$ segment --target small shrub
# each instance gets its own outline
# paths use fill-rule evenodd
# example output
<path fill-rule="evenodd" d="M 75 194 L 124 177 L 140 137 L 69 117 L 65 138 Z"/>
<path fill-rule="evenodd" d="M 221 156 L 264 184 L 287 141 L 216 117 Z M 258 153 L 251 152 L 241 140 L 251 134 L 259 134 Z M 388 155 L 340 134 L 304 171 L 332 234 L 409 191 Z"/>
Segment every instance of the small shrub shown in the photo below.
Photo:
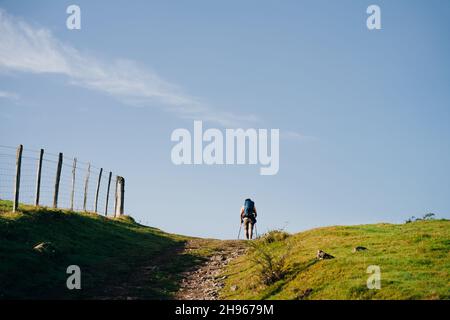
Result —
<path fill-rule="evenodd" d="M 275 255 L 269 251 L 263 238 L 262 241 L 254 241 L 249 243 L 250 247 L 252 248 L 251 261 L 258 265 L 258 275 L 260 280 L 262 284 L 266 285 L 270 285 L 282 279 L 286 276 L 288 270 L 286 260 L 290 250 L 288 249 L 285 253 L 280 256 Z"/>
<path fill-rule="evenodd" d="M 435 214 L 433 213 L 427 213 L 421 218 L 417 218 L 414 216 L 411 217 L 406 220 L 405 223 L 409 223 L 413 222 L 420 221 L 426 220 L 424 221 L 433 220 L 435 219 Z"/>
<path fill-rule="evenodd" d="M 278 242 L 283 241 L 289 237 L 290 237 L 290 234 L 282 230 L 272 230 L 263 235 L 261 238 L 262 241 L 268 244 L 275 242 Z"/>
<path fill-rule="evenodd" d="M 435 214 L 433 213 L 428 213 L 424 215 L 422 219 L 423 220 L 434 220 Z"/>

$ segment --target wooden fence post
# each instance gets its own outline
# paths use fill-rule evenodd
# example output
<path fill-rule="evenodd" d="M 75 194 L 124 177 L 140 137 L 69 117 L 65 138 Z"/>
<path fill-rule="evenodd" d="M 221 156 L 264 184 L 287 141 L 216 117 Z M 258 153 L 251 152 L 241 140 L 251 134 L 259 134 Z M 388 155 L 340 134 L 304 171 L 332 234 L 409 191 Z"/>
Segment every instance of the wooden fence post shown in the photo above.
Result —
<path fill-rule="evenodd" d="M 119 176 L 116 176 L 115 189 L 115 194 L 114 211 L 114 217 L 116 217 L 117 208 L 118 200 L 118 184 Z"/>
<path fill-rule="evenodd" d="M 74 198 L 75 188 L 76 172 L 77 158 L 74 158 L 73 160 L 72 177 L 72 186 L 70 204 L 70 210 L 73 211 L 74 207 Z"/>
<path fill-rule="evenodd" d="M 63 153 L 59 153 L 57 168 L 55 180 L 54 196 L 53 203 L 53 208 L 57 208 L 58 206 L 58 201 L 59 189 L 61 173 L 63 160 Z"/>
<path fill-rule="evenodd" d="M 95 203 L 94 208 L 94 212 L 97 213 L 98 205 L 99 189 L 100 191 L 101 180 L 102 176 L 103 168 L 101 168 L 99 174 L 97 185 L 96 192 Z"/>
<path fill-rule="evenodd" d="M 109 199 L 110 187 L 112 175 L 112 172 L 109 172 L 109 175 L 107 189 L 106 199 L 105 210 L 105 216 L 107 216 L 108 210 Z"/>
<path fill-rule="evenodd" d="M 44 149 L 40 149 L 40 154 L 38 162 L 36 179 L 36 183 L 35 200 L 35 206 L 39 206 L 40 196 L 41 175 L 42 170 L 42 166 L 44 151 Z"/>
<path fill-rule="evenodd" d="M 118 217 L 124 214 L 124 201 L 125 185 L 125 181 L 123 177 L 118 176 L 117 178 L 116 205 L 115 217 Z"/>
<path fill-rule="evenodd" d="M 86 175 L 85 182 L 84 195 L 83 210 L 86 211 L 87 200 L 88 188 L 90 172 L 90 163 L 88 163 L 87 173 Z"/>
<path fill-rule="evenodd" d="M 21 166 L 23 149 L 23 145 L 19 145 L 17 149 L 16 158 L 16 172 L 14 190 L 14 195 L 13 212 L 17 212 L 19 205 L 19 196 L 20 186 Z"/>

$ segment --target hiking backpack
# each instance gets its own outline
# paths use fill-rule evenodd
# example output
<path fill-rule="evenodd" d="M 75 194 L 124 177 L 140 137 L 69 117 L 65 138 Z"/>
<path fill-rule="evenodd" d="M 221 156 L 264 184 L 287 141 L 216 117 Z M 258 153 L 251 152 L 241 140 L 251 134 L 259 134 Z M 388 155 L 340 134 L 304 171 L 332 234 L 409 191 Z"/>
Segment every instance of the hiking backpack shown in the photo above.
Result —
<path fill-rule="evenodd" d="M 250 199 L 246 199 L 244 203 L 244 217 L 247 217 L 254 218 L 254 202 Z"/>

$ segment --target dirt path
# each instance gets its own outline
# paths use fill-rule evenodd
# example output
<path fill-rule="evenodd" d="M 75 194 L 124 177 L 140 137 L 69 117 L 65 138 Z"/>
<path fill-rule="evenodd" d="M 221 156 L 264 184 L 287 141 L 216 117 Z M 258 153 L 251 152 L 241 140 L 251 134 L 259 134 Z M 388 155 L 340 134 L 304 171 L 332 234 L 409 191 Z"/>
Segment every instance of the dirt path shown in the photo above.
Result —
<path fill-rule="evenodd" d="M 225 276 L 221 276 L 228 263 L 234 259 L 245 253 L 245 247 L 243 241 L 234 241 L 230 240 L 217 242 L 213 252 L 206 261 L 194 269 L 183 273 L 183 278 L 180 284 L 180 289 L 174 298 L 178 300 L 214 300 L 218 299 L 219 291 L 224 285 Z M 186 253 L 202 249 L 205 244 L 204 240 L 193 239 L 187 242 L 185 249 Z"/>
<path fill-rule="evenodd" d="M 224 241 L 198 238 L 189 240 L 183 245 L 174 247 L 166 250 L 132 272 L 128 272 L 128 276 L 122 281 L 118 283 L 114 282 L 106 285 L 102 288 L 100 293 L 92 298 L 103 300 L 168 299 L 191 300 L 213 300 L 218 298 L 218 292 L 224 285 L 225 278 L 220 276 L 223 272 L 226 265 L 235 258 L 245 253 L 245 243 L 241 241 L 228 240 Z"/>

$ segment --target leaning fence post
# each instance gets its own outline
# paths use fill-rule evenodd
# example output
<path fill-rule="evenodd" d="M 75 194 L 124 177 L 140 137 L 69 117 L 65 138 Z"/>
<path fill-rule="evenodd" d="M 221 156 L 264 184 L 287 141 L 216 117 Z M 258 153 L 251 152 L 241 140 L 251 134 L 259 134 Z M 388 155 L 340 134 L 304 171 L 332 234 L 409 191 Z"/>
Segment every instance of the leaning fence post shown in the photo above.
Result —
<path fill-rule="evenodd" d="M 77 158 L 74 158 L 73 160 L 72 177 L 72 188 L 71 193 L 70 206 L 70 210 L 72 210 L 73 212 L 74 206 L 74 200 L 75 186 L 76 172 Z"/>
<path fill-rule="evenodd" d="M 87 172 L 85 180 L 84 196 L 83 209 L 85 212 L 86 210 L 87 200 L 88 188 L 90 172 L 90 163 L 88 163 Z"/>
<path fill-rule="evenodd" d="M 105 210 L 105 216 L 107 216 L 108 210 L 109 199 L 110 187 L 112 175 L 112 172 L 109 172 L 109 175 L 107 189 L 106 199 Z"/>
<path fill-rule="evenodd" d="M 16 158 L 16 172 L 14 190 L 14 195 L 13 212 L 17 212 L 19 205 L 19 198 L 20 184 L 21 168 L 23 145 L 19 145 L 17 149 Z"/>
<path fill-rule="evenodd" d="M 118 176 L 117 179 L 117 183 L 116 202 L 116 208 L 115 217 L 118 217 L 124 214 L 124 199 L 125 185 L 125 181 L 123 177 Z"/>
<path fill-rule="evenodd" d="M 35 200 L 35 206 L 39 206 L 40 196 L 41 177 L 42 168 L 42 164 L 44 152 L 44 149 L 40 149 L 40 154 L 38 162 L 36 179 L 36 183 Z"/>
<path fill-rule="evenodd" d="M 55 180 L 54 198 L 53 201 L 53 207 L 56 208 L 58 207 L 58 201 L 59 189 L 61 173 L 62 166 L 63 160 L 63 153 L 59 153 L 57 168 Z"/>
<path fill-rule="evenodd" d="M 97 213 L 98 203 L 99 192 L 101 183 L 101 180 L 103 169 L 102 167 L 100 170 L 97 184 L 96 193 L 95 199 L 94 212 Z"/>

